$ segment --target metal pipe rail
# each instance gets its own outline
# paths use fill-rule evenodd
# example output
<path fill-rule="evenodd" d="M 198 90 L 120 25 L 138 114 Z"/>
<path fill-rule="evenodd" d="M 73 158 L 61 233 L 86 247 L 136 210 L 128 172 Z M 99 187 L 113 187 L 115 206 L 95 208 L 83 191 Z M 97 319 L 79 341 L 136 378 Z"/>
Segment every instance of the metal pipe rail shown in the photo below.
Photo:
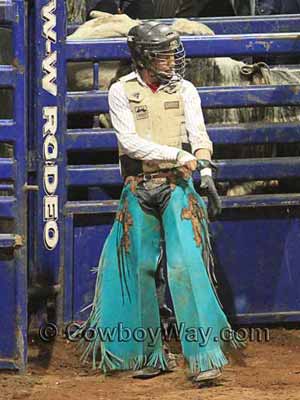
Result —
<path fill-rule="evenodd" d="M 276 15 L 232 17 L 199 18 L 189 18 L 190 20 L 205 24 L 214 31 L 215 34 L 240 34 L 263 33 L 295 32 L 299 31 L 299 21 L 300 15 L 295 14 L 293 15 Z M 77 24 L 70 24 L 68 27 L 68 34 L 72 33 L 80 26 Z M 160 21 L 167 24 L 172 24 L 175 19 L 161 19 Z"/>
<path fill-rule="evenodd" d="M 17 72 L 15 68 L 11 66 L 8 66 L 0 65 L 0 87 L 15 87 L 17 78 Z"/>
<path fill-rule="evenodd" d="M 285 123 L 261 124 L 246 124 L 224 125 L 207 125 L 206 127 L 209 135 L 214 144 L 250 144 L 281 143 L 296 143 L 300 142 L 300 129 L 298 123 L 293 123 L 283 124 Z M 112 150 L 118 152 L 117 139 L 113 130 L 99 129 L 71 129 L 67 131 L 65 138 L 65 146 L 67 151 L 86 150 Z"/>
<path fill-rule="evenodd" d="M 201 98 L 201 103 L 203 108 L 234 108 L 260 106 L 296 106 L 300 105 L 300 85 L 282 85 L 278 86 L 266 85 L 264 86 L 225 87 L 206 87 L 198 88 L 198 92 Z M 88 112 L 93 113 L 107 113 L 109 110 L 108 105 L 107 92 L 99 91 L 94 90 L 90 92 L 68 92 L 66 104 L 68 113 L 84 113 Z"/>
<path fill-rule="evenodd" d="M 281 54 L 295 53 L 300 53 L 300 32 L 292 33 L 263 34 L 229 35 L 203 36 L 182 36 L 182 40 L 186 51 L 187 57 L 216 57 L 235 56 Z M 119 38 L 117 39 L 106 39 L 98 40 L 94 39 L 84 40 L 67 39 L 66 59 L 70 61 L 75 61 L 92 60 L 96 61 L 101 60 L 121 60 L 130 58 L 125 38 Z"/>
<path fill-rule="evenodd" d="M 16 176 L 16 163 L 14 160 L 10 159 L 0 158 L 0 179 L 3 180 L 15 180 Z M 1 203 L 1 196 L 0 198 L 0 205 Z"/>
<path fill-rule="evenodd" d="M 16 123 L 12 120 L 0 120 L 0 141 L 5 142 L 14 141 L 16 138 L 17 133 L 16 128 Z"/>
<path fill-rule="evenodd" d="M 15 197 L 11 196 L 4 196 L 1 200 L 0 214 L 0 218 L 14 218 L 15 215 L 17 210 L 16 211 L 17 202 Z M 1 237 L 5 239 L 5 234 Z M 1 244 L 0 246 L 1 248 Z"/>
<path fill-rule="evenodd" d="M 222 160 L 215 161 L 218 167 L 218 173 L 216 179 L 219 181 L 242 181 L 265 180 L 288 178 L 297 178 L 300 174 L 300 157 L 283 157 L 279 158 L 273 158 Z M 103 165 L 68 165 L 67 170 L 66 181 L 67 185 L 76 186 L 121 185 L 123 181 L 118 166 L 113 164 L 107 164 Z M 195 174 L 195 181 L 199 181 L 199 175 Z"/>
<path fill-rule="evenodd" d="M 276 195 L 265 194 L 261 195 L 242 196 L 228 197 L 221 196 L 223 209 L 240 209 L 242 204 L 244 208 L 255 209 L 258 207 L 268 208 L 269 207 L 292 207 L 300 205 L 300 194 L 278 194 Z M 116 213 L 119 204 L 118 200 L 104 201 L 70 201 L 66 203 L 65 210 L 66 214 L 71 216 L 76 215 L 101 214 L 112 214 Z"/>
<path fill-rule="evenodd" d="M 8 25 L 16 21 L 17 14 L 17 9 L 16 5 L 13 1 L 9 0 L 1 0 L 0 3 L 0 24 L 3 25 Z"/>

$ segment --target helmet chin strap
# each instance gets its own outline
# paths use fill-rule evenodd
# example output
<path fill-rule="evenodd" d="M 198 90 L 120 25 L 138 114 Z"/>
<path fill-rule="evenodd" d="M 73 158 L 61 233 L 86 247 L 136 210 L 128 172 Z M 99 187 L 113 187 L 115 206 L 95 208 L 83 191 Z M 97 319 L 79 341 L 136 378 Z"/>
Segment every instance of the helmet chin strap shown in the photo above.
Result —
<path fill-rule="evenodd" d="M 156 79 L 161 83 L 165 84 L 169 82 L 170 82 L 174 75 L 173 73 L 171 76 L 169 74 L 162 72 L 158 72 L 157 70 L 151 69 L 150 70 L 153 74 Z"/>
<path fill-rule="evenodd" d="M 180 79 L 176 74 L 173 70 L 172 73 L 173 74 L 168 74 L 167 72 L 159 71 L 151 65 L 153 63 L 149 62 L 147 66 L 145 66 L 145 70 L 146 68 L 153 76 L 153 77 L 157 79 L 157 83 L 158 82 L 162 84 L 166 84 L 176 77 L 179 81 Z"/>
<path fill-rule="evenodd" d="M 172 81 L 173 82 L 182 80 L 181 79 L 181 77 L 173 71 L 172 75 L 170 76 L 169 74 L 162 72 L 153 71 L 154 76 L 159 80 L 159 82 L 163 84 L 167 84 Z"/>
<path fill-rule="evenodd" d="M 169 73 L 162 71 L 158 71 L 157 67 L 153 67 L 151 58 L 146 60 L 143 60 L 143 62 L 139 64 L 135 64 L 138 71 L 146 70 L 149 74 L 148 78 L 149 78 L 153 81 L 149 83 L 160 84 L 168 84 L 170 81 L 175 82 L 181 81 L 182 77 L 176 73 L 177 72 L 173 70 Z"/>

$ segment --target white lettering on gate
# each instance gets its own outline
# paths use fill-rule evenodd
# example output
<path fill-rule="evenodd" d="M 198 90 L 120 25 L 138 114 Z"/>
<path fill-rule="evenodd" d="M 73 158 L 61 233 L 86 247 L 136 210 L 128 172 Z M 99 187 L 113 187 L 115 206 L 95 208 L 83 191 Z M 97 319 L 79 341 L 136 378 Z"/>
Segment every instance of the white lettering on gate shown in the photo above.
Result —
<path fill-rule="evenodd" d="M 45 223 L 43 236 L 45 247 L 49 250 L 53 250 L 57 246 L 59 239 L 58 219 L 59 213 L 59 200 L 56 194 L 58 183 L 58 168 L 57 161 L 59 153 L 58 144 L 56 136 L 58 125 L 58 106 L 45 106 L 43 109 L 43 156 L 44 163 L 43 174 L 43 186 L 44 190 L 43 207 L 43 219 Z M 42 61 L 42 88 L 52 96 L 57 97 L 57 52 L 55 46 L 57 42 L 56 23 L 57 25 L 56 12 L 57 0 L 51 0 L 41 9 L 41 15 L 43 23 L 42 28 L 42 34 L 45 39 L 45 55 Z"/>
<path fill-rule="evenodd" d="M 43 218 L 46 223 L 44 227 L 44 244 L 48 250 L 53 250 L 57 245 L 59 238 L 59 233 L 57 219 L 58 221 L 58 196 L 55 195 L 58 184 L 58 167 L 56 163 L 58 155 L 58 146 L 56 138 L 57 126 L 57 115 L 58 109 L 56 105 L 52 107 L 43 107 L 43 114 L 44 123 L 43 127 L 44 147 L 43 156 L 44 160 L 43 183 L 45 196 L 43 202 Z"/>
<path fill-rule="evenodd" d="M 46 246 L 49 250 L 53 250 L 56 246 L 58 242 L 58 239 L 59 235 L 57 222 L 52 220 L 48 220 L 44 227 L 44 241 L 46 245 Z"/>
<path fill-rule="evenodd" d="M 56 0 L 51 0 L 47 5 L 42 8 L 43 30 L 43 36 L 45 37 L 46 41 L 45 45 L 46 55 L 42 63 L 43 74 L 42 81 L 42 85 L 43 89 L 54 96 L 57 96 L 57 85 L 56 81 L 57 77 L 57 69 L 56 65 L 57 59 L 57 52 L 52 50 L 52 44 L 55 44 L 57 41 L 57 36 L 54 30 L 56 26 Z"/>
<path fill-rule="evenodd" d="M 55 135 L 57 131 L 57 107 L 44 107 L 43 110 L 43 119 L 46 120 L 43 127 L 43 137 L 44 137 L 49 134 Z"/>
<path fill-rule="evenodd" d="M 57 96 L 57 87 L 56 83 L 57 71 L 55 66 L 57 58 L 57 54 L 56 51 L 52 53 L 51 53 L 44 59 L 42 64 L 44 73 L 44 75 L 42 79 L 42 87 L 54 96 Z"/>
<path fill-rule="evenodd" d="M 53 30 L 56 26 L 56 17 L 55 13 L 56 9 L 56 0 L 51 0 L 47 5 L 42 8 L 42 18 L 44 22 L 43 25 L 43 34 L 46 39 L 52 41 L 50 42 L 56 43 L 57 39 L 56 32 Z"/>

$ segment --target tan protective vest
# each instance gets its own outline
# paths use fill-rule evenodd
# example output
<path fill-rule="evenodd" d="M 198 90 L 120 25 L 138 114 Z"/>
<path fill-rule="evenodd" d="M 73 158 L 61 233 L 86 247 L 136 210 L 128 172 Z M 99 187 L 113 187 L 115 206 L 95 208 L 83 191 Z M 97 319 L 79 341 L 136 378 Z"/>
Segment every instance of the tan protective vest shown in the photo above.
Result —
<path fill-rule="evenodd" d="M 149 88 L 139 83 L 135 76 L 132 80 L 128 80 L 124 77 L 119 80 L 122 82 L 134 117 L 137 134 L 143 138 L 162 145 L 166 145 L 176 147 L 181 150 L 182 143 L 188 143 L 185 122 L 183 100 L 180 91 L 180 82 L 173 85 L 169 85 L 155 93 Z M 175 168 L 177 165 L 176 161 L 142 161 L 143 172 L 154 172 L 163 169 Z M 124 154 L 119 146 L 119 152 L 120 156 Z"/>

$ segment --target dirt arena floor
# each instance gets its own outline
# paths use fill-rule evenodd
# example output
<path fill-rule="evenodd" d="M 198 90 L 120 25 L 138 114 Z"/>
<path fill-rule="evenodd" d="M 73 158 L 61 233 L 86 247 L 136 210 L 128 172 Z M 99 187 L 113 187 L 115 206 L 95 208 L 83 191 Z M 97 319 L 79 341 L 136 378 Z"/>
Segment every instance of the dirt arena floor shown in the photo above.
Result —
<path fill-rule="evenodd" d="M 171 373 L 164 374 L 150 380 L 143 381 L 132 379 L 129 373 L 119 373 L 112 376 L 104 376 L 97 371 L 92 371 L 86 366 L 80 366 L 78 359 L 78 352 L 75 348 L 74 344 L 61 337 L 57 338 L 54 343 L 43 343 L 37 338 L 31 338 L 31 342 L 29 354 L 29 366 L 27 372 L 22 375 L 7 373 L 0 373 L 0 399 L 7 400 L 13 399 L 38 400 L 133 400 L 149 399 L 178 400 L 300 400 L 300 330 L 294 329 L 277 328 L 270 330 L 270 340 L 261 342 L 256 341 L 250 342 L 244 352 L 230 356 L 231 364 L 225 367 L 223 375 L 214 386 L 196 388 L 187 378 L 182 357 L 177 355 L 179 368 Z"/>

